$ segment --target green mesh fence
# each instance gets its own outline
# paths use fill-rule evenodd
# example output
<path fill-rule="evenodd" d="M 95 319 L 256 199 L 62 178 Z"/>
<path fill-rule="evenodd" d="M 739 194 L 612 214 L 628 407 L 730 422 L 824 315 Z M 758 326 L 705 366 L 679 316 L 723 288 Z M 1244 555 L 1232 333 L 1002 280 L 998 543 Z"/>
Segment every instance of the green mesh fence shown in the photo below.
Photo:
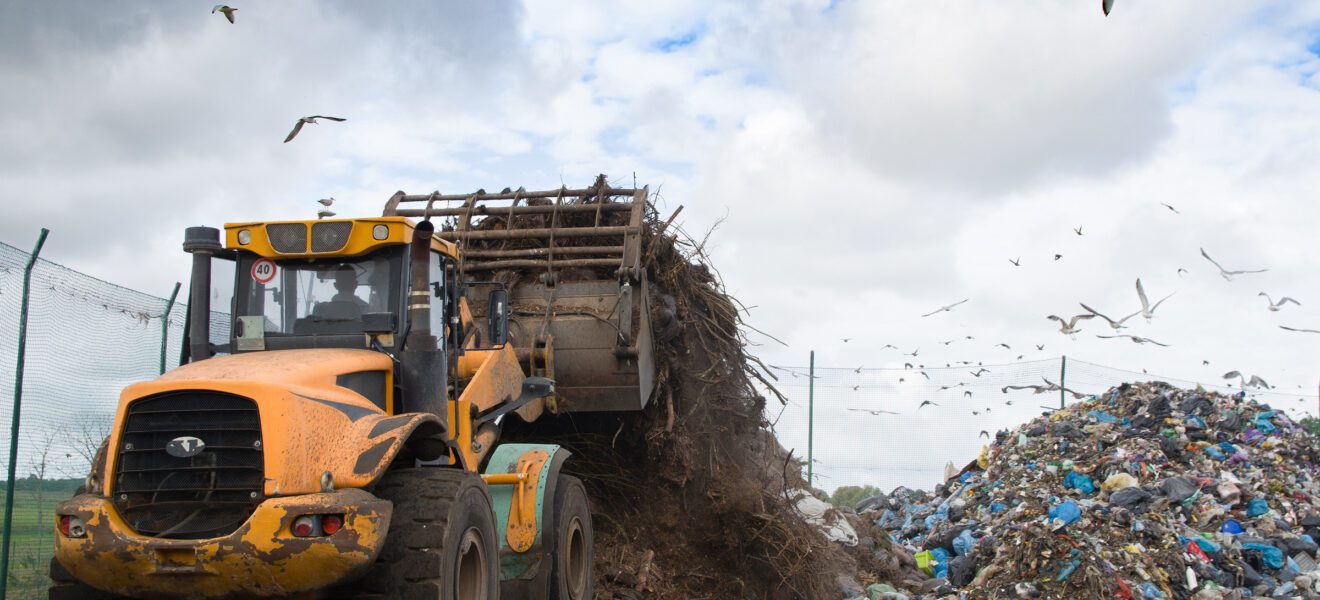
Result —
<path fill-rule="evenodd" d="M 21 411 L 8 598 L 45 598 L 47 566 L 53 548 L 53 506 L 70 495 L 88 472 L 90 462 L 102 440 L 108 435 L 120 390 L 130 383 L 155 377 L 159 372 L 161 344 L 165 339 L 167 369 L 178 364 L 186 312 L 186 292 L 182 294 L 167 317 L 164 313 L 168 299 L 121 287 L 40 259 L 33 269 L 29 308 L 23 397 Z M 0 414 L 7 425 L 12 411 L 23 271 L 30 251 L 0 243 L 0 391 Z M 216 312 L 212 316 L 212 338 L 218 343 L 228 337 L 228 316 Z M 0 432 L 0 452 L 8 451 L 10 426 Z M 168 335 L 164 337 L 163 320 L 168 317 Z M 47 247 L 59 242 L 53 235 Z"/>

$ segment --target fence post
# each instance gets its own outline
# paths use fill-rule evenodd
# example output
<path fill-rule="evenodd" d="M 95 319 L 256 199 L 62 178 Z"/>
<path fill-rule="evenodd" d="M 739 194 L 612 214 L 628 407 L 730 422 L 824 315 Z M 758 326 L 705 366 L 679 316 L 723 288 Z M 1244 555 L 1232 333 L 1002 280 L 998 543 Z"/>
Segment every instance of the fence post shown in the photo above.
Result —
<path fill-rule="evenodd" d="M 0 542 L 0 600 L 5 597 L 7 590 L 8 567 L 11 557 L 10 548 L 16 472 L 16 465 L 21 409 L 22 388 L 23 384 L 26 335 L 32 272 L 49 230 L 42 228 L 35 246 L 25 266 L 23 284 L 17 345 L 17 355 L 8 463 L 3 524 L 3 538 Z"/>
<path fill-rule="evenodd" d="M 166 370 L 166 360 L 168 340 L 169 324 L 169 318 L 174 304 L 181 286 L 177 281 L 167 302 L 162 319 L 162 336 L 160 349 L 159 368 L 160 374 L 164 374 Z M 0 599 L 4 598 L 0 595 Z"/>
<path fill-rule="evenodd" d="M 814 459 L 813 453 L 814 433 L 814 350 L 810 352 L 809 365 L 809 386 L 808 409 L 808 440 L 807 463 L 807 481 L 809 489 L 814 489 L 813 477 Z"/>
<path fill-rule="evenodd" d="M 1064 354 L 1061 361 L 1060 384 L 1060 408 L 1061 410 L 1065 408 L 1066 369 L 1067 358 Z"/>

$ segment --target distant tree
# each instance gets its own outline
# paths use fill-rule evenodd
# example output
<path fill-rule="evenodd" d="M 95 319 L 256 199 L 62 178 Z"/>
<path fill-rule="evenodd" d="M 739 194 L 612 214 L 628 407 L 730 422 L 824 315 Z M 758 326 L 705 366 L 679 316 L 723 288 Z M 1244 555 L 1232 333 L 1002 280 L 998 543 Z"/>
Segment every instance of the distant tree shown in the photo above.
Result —
<path fill-rule="evenodd" d="M 1306 431 L 1313 435 L 1320 435 L 1320 419 L 1313 417 L 1307 417 L 1300 420 L 1299 425 Z"/>
<path fill-rule="evenodd" d="M 830 502 L 836 506 L 842 506 L 855 507 L 856 504 L 867 498 L 882 493 L 879 488 L 869 485 L 863 486 L 843 486 L 836 489 L 834 493 L 830 497 Z"/>

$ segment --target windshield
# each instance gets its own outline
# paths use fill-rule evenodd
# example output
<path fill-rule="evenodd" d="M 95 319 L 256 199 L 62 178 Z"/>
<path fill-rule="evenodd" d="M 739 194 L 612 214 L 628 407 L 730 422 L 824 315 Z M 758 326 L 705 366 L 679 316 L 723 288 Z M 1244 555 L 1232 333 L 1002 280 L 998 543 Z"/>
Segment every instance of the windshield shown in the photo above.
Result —
<path fill-rule="evenodd" d="M 332 259 L 271 259 L 245 255 L 238 266 L 238 299 L 234 316 L 263 316 L 266 335 L 354 334 L 362 332 L 362 315 L 375 312 L 399 313 L 403 248 L 399 247 L 358 258 Z"/>

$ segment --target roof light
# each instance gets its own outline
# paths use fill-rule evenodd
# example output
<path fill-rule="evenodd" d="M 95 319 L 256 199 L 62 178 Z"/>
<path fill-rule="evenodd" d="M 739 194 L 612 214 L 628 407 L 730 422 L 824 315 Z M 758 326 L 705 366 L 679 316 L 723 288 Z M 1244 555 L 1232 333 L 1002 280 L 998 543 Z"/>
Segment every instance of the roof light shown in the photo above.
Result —
<path fill-rule="evenodd" d="M 237 240 L 240 245 L 248 245 L 251 241 L 251 231 L 246 229 L 242 229 L 237 234 Z"/>
<path fill-rule="evenodd" d="M 384 224 L 378 224 L 373 227 L 373 238 L 378 241 L 387 239 L 389 235 L 389 227 Z"/>

